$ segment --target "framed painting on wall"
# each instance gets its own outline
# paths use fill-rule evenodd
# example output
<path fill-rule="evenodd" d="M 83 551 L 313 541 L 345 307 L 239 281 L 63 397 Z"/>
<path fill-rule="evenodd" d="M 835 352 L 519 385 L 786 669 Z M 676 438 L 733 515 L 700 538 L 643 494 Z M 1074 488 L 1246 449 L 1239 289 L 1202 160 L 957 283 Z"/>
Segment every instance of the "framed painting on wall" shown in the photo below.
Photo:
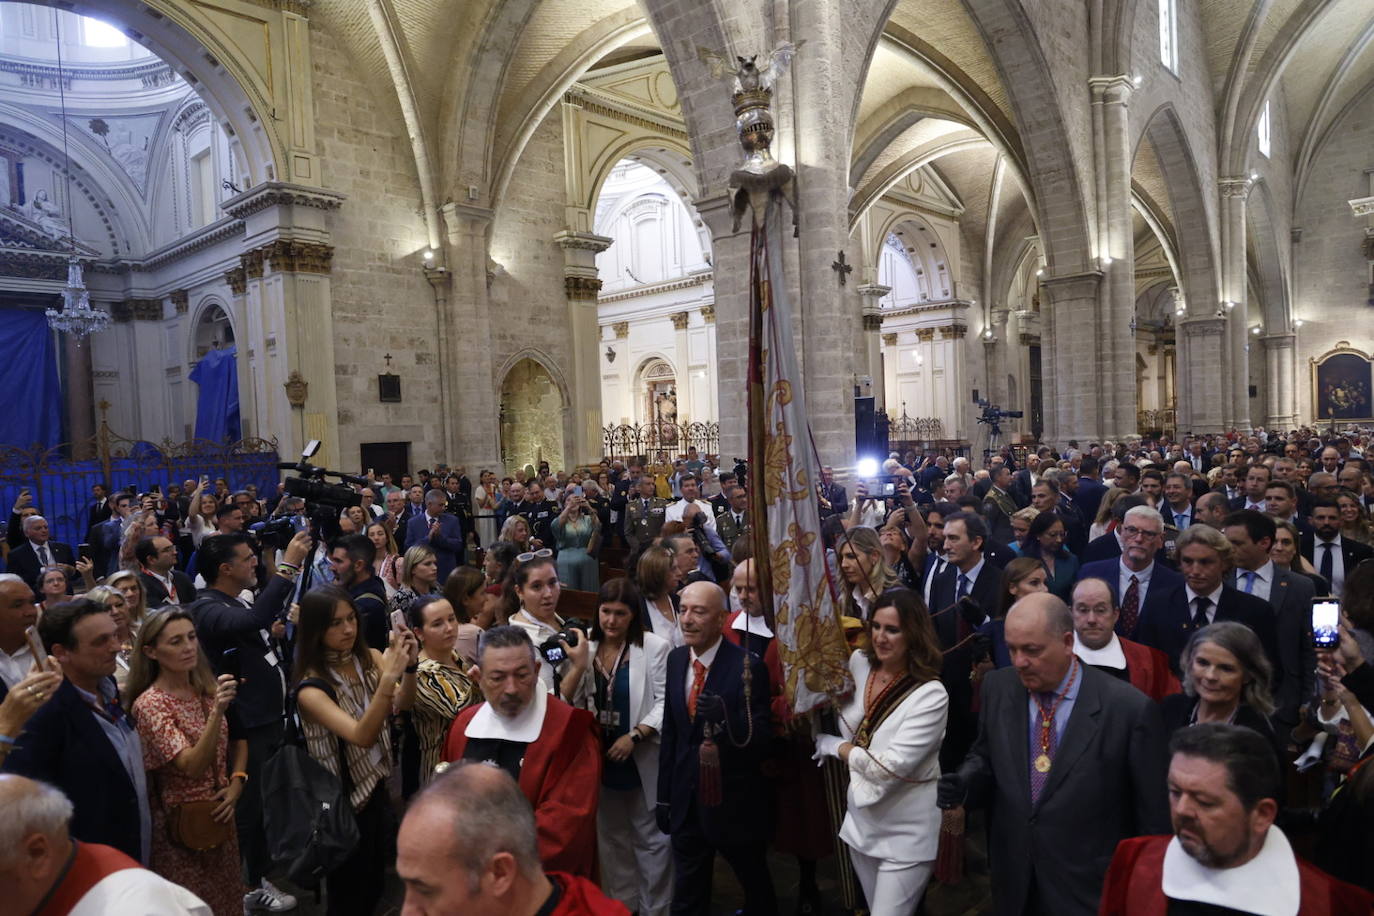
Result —
<path fill-rule="evenodd" d="M 1347 341 L 1340 341 L 1335 348 L 1312 361 L 1312 388 L 1314 403 L 1314 417 L 1316 421 L 1357 421 L 1374 419 L 1374 367 L 1370 355 L 1351 347 Z"/>

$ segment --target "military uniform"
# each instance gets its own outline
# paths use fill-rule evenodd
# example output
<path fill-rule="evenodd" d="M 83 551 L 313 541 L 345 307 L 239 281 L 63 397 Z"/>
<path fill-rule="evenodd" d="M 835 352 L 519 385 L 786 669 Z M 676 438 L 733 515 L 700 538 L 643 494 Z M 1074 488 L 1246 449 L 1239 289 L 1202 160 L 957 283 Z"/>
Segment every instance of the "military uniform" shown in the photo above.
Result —
<path fill-rule="evenodd" d="M 637 496 L 628 500 L 626 508 L 625 529 L 625 536 L 632 552 L 638 549 L 641 544 L 656 537 L 662 529 L 669 500 L 660 497 L 644 498 Z"/>
<path fill-rule="evenodd" d="M 1015 539 L 1011 524 L 1011 516 L 1019 510 L 1010 495 L 992 486 L 988 491 L 983 504 L 983 513 L 989 529 L 989 533 L 993 539 L 1003 543 L 1012 543 Z"/>
<path fill-rule="evenodd" d="M 727 510 L 716 515 L 716 529 L 718 535 L 728 550 L 733 551 L 733 546 L 743 530 L 749 525 L 749 518 L 747 509 L 741 514 L 742 518 L 741 522 L 737 523 L 732 510 Z"/>

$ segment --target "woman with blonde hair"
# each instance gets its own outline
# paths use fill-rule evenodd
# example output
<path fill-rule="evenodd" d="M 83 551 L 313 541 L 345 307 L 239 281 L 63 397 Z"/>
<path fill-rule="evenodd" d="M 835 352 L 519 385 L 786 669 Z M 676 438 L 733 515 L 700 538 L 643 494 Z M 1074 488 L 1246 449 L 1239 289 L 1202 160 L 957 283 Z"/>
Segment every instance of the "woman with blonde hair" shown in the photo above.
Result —
<path fill-rule="evenodd" d="M 119 590 L 125 599 L 131 637 L 136 636 L 148 612 L 146 591 L 139 575 L 135 572 L 128 570 L 119 570 L 106 579 L 105 585 Z"/>
<path fill-rule="evenodd" d="M 156 511 L 151 509 L 134 511 L 125 524 L 118 553 L 117 569 L 137 572 L 140 568 L 136 555 L 136 547 L 141 540 L 161 534 Z"/>
<path fill-rule="evenodd" d="M 247 888 L 242 885 L 234 813 L 246 779 L 248 748 L 246 740 L 229 741 L 226 711 L 235 698 L 237 682 L 231 673 L 216 678 L 199 644 L 191 614 L 177 607 L 150 614 L 139 633 L 128 680 L 126 701 L 137 723 L 148 780 L 153 822 L 150 869 L 199 895 L 217 915 L 242 913 Z M 212 833 L 218 841 L 208 850 L 186 846 L 186 829 Z"/>
<path fill-rule="evenodd" d="M 113 618 L 116 626 L 116 641 L 119 646 L 116 656 L 116 667 L 114 675 L 117 686 L 122 694 L 130 674 L 134 642 L 135 638 L 131 627 L 127 601 L 122 590 L 107 584 L 98 586 L 86 593 L 83 597 L 95 602 L 108 610 Z"/>
<path fill-rule="evenodd" d="M 1363 505 L 1358 495 L 1348 490 L 1341 490 L 1335 498 L 1338 509 L 1341 526 L 1340 533 L 1342 537 L 1367 545 L 1374 545 L 1374 526 L 1371 526 L 1368 512 Z"/>
<path fill-rule="evenodd" d="M 517 553 L 523 553 L 533 549 L 531 545 L 531 533 L 528 521 L 523 515 L 513 515 L 506 519 L 501 529 L 499 540 L 508 542 L 516 546 Z"/>
<path fill-rule="evenodd" d="M 390 602 L 390 611 L 400 610 L 405 614 L 417 596 L 439 593 L 437 557 L 433 549 L 424 544 L 417 544 L 408 548 L 405 554 L 398 587 Z"/>
<path fill-rule="evenodd" d="M 1029 531 L 1031 526 L 1040 513 L 1036 508 L 1028 506 L 1017 511 L 1011 515 L 1010 522 L 1014 537 L 1013 541 L 1008 546 L 1012 553 L 1020 555 L 1022 550 L 1022 542 Z"/>
<path fill-rule="evenodd" d="M 1125 489 L 1113 486 L 1108 488 L 1102 497 L 1097 514 L 1089 532 L 1089 542 L 1113 530 L 1115 525 L 1111 510 L 1113 505 L 1120 499 L 1129 494 Z"/>
<path fill-rule="evenodd" d="M 643 625 L 645 630 L 653 633 L 668 641 L 673 649 L 684 644 L 677 617 L 679 603 L 676 577 L 674 571 L 674 555 L 669 549 L 660 545 L 652 545 L 645 549 L 639 559 L 635 569 L 637 584 L 644 603 Z"/>
<path fill-rule="evenodd" d="M 840 593 L 840 615 L 867 621 L 874 602 L 885 592 L 900 585 L 898 575 L 885 560 L 881 540 L 876 530 L 865 526 L 855 526 L 841 533 L 837 541 L 836 555 L 843 583 Z"/>

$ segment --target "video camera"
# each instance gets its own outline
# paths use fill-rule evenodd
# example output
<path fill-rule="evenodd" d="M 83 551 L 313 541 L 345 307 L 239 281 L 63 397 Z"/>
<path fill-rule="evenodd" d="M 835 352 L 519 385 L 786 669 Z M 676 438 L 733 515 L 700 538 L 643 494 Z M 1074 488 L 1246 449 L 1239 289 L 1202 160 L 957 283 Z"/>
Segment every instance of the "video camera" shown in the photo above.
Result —
<path fill-rule="evenodd" d="M 300 498 L 304 503 L 304 514 L 308 517 L 318 539 L 326 542 L 339 534 L 338 516 L 344 509 L 361 504 L 361 495 L 346 484 L 366 485 L 368 481 L 363 478 L 328 470 L 310 464 L 308 460 L 316 454 L 320 446 L 319 440 L 311 440 L 306 446 L 298 463 L 277 463 L 277 469 L 297 471 L 298 476 L 284 479 L 285 498 Z M 301 529 L 294 516 L 273 518 L 253 525 L 250 529 L 265 546 L 282 547 Z M 325 477 L 334 477 L 342 482 L 337 484 L 326 482 Z"/>
<path fill-rule="evenodd" d="M 743 487 L 747 487 L 748 463 L 746 459 L 736 458 L 733 471 L 736 477 L 737 486 Z"/>
<path fill-rule="evenodd" d="M 1000 425 L 1002 420 L 1008 418 L 1024 418 L 1024 411 L 1003 410 L 998 406 L 985 399 L 980 399 L 976 402 L 983 410 L 981 416 L 977 418 L 977 423 L 990 425 L 992 433 L 1000 435 Z"/>
<path fill-rule="evenodd" d="M 562 629 L 539 645 L 538 650 L 541 655 L 548 664 L 555 667 L 567 659 L 567 655 L 560 642 L 565 642 L 570 646 L 577 646 L 580 636 L 580 632 L 590 632 L 590 625 L 587 621 L 576 618 L 567 618 Z"/>

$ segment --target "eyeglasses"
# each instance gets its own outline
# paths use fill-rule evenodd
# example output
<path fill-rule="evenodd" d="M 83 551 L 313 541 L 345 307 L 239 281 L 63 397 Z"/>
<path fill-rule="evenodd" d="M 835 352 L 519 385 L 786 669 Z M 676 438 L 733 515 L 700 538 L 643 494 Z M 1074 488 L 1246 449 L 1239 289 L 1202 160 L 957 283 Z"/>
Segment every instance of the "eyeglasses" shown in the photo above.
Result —
<path fill-rule="evenodd" d="M 517 555 L 516 561 L 521 563 L 530 561 L 539 558 L 548 558 L 553 556 L 553 551 L 548 548 L 544 548 L 537 551 L 528 552 Z"/>
<path fill-rule="evenodd" d="M 1121 530 L 1124 536 L 1128 538 L 1133 538 L 1152 539 L 1162 535 L 1162 531 L 1154 531 L 1142 529 L 1131 525 L 1124 525 Z"/>

